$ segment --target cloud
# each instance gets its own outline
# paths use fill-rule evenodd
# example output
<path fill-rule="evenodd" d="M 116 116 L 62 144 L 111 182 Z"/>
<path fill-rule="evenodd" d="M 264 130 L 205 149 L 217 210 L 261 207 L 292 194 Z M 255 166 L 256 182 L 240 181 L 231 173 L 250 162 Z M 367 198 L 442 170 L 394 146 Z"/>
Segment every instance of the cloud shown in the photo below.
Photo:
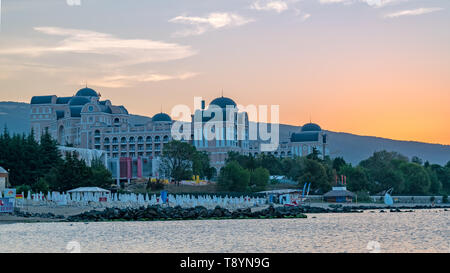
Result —
<path fill-rule="evenodd" d="M 177 16 L 169 20 L 169 22 L 182 24 L 189 25 L 193 26 L 193 28 L 183 30 L 175 33 L 174 36 L 184 36 L 199 35 L 211 30 L 219 29 L 229 27 L 235 27 L 247 24 L 248 23 L 254 21 L 253 19 L 243 17 L 237 14 L 224 12 L 215 12 L 211 13 L 204 17 Z"/>
<path fill-rule="evenodd" d="M 120 88 L 132 86 L 138 83 L 155 82 L 165 81 L 170 80 L 184 80 L 189 79 L 198 75 L 200 73 L 195 73 L 191 72 L 175 75 L 164 74 L 156 73 L 148 72 L 150 73 L 128 75 L 126 74 L 118 74 L 111 76 L 107 76 L 95 79 L 90 80 L 89 83 L 95 86 L 105 87 L 110 88 Z"/>
<path fill-rule="evenodd" d="M 259 0 L 255 2 L 249 7 L 252 9 L 260 11 L 274 11 L 278 13 L 280 13 L 288 9 L 289 8 L 287 2 L 278 0 L 279 1 L 263 1 Z"/>
<path fill-rule="evenodd" d="M 331 4 L 338 3 L 347 5 L 355 3 L 364 3 L 370 6 L 375 7 L 383 7 L 392 4 L 409 1 L 410 0 L 320 0 L 318 1 L 322 4 Z"/>
<path fill-rule="evenodd" d="M 47 45 L 37 44 L 26 40 L 24 44 L 18 43 L 10 43 L 16 46 L 0 45 L 0 70 L 2 75 L 0 79 L 17 77 L 23 73 L 37 77 L 49 77 L 72 84 L 78 84 L 82 81 L 88 80 L 89 83 L 98 86 L 115 88 L 132 86 L 141 83 L 156 82 L 172 80 L 184 80 L 195 76 L 199 73 L 187 72 L 181 72 L 177 74 L 167 74 L 154 71 L 156 63 L 172 61 L 182 59 L 197 54 L 188 46 L 145 39 L 123 39 L 109 34 L 86 30 L 61 28 L 57 27 L 35 27 L 34 30 L 57 40 Z M 147 71 L 152 68 L 152 72 Z"/>
<path fill-rule="evenodd" d="M 414 16 L 426 14 L 442 10 L 442 8 L 420 8 L 416 9 L 410 10 L 405 10 L 387 14 L 383 17 L 388 18 L 395 18 L 403 16 Z"/>
<path fill-rule="evenodd" d="M 188 46 L 179 45 L 174 43 L 169 43 L 158 41 L 138 39 L 121 39 L 109 34 L 86 30 L 61 28 L 57 27 L 35 27 L 34 29 L 39 32 L 48 35 L 65 37 L 54 45 L 42 46 L 30 46 L 22 47 L 18 46 L 8 48 L 0 49 L 0 55 L 27 55 L 37 57 L 47 54 L 61 54 L 65 53 L 86 54 L 93 54 L 112 57 L 111 61 L 115 64 L 122 65 L 127 65 L 152 62 L 161 62 L 182 59 L 196 54 L 197 53 Z"/>
<path fill-rule="evenodd" d="M 301 18 L 302 18 L 302 21 L 305 21 L 311 17 L 311 14 L 305 13 L 307 14 L 303 14 Z"/>

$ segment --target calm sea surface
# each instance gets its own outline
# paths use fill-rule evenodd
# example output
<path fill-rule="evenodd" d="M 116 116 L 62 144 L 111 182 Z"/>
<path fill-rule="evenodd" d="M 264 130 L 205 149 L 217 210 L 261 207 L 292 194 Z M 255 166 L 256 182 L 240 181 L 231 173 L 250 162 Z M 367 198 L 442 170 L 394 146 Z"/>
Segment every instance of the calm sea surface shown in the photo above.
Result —
<path fill-rule="evenodd" d="M 419 210 L 415 212 L 393 213 L 366 212 L 358 214 L 309 214 L 307 219 L 238 220 L 218 220 L 151 222 L 67 223 L 4 224 L 0 224 L 0 252 L 69 252 L 68 249 L 84 252 L 374 252 L 450 252 L 450 212 L 441 210 Z"/>

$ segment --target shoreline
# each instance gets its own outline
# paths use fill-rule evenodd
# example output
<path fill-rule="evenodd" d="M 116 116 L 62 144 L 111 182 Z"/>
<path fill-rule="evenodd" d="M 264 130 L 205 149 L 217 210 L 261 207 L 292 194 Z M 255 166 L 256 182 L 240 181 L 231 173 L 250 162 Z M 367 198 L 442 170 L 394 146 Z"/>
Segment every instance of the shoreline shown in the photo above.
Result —
<path fill-rule="evenodd" d="M 150 221 L 175 221 L 200 220 L 254 219 L 299 218 L 305 218 L 311 214 L 336 213 L 361 213 L 365 211 L 370 211 L 376 213 L 390 212 L 391 213 L 412 212 L 425 209 L 450 211 L 450 204 L 442 204 L 434 206 L 419 204 L 396 204 L 392 206 L 388 206 L 384 204 L 344 204 L 322 203 L 320 204 L 310 204 L 299 207 L 290 207 L 278 205 L 273 206 L 269 205 L 243 209 L 229 210 L 225 208 L 217 207 L 213 210 L 200 207 L 190 208 L 155 206 L 142 206 L 138 208 L 101 208 L 88 206 L 84 207 L 46 207 L 48 206 L 30 207 L 17 211 L 13 214 L 8 214 L 0 215 L 0 224 L 33 223 L 80 222 L 127 222 Z M 201 215 L 191 213 L 197 208 L 202 208 L 203 211 Z M 150 209 L 156 210 L 146 217 L 143 213 Z M 174 211 L 179 214 L 171 215 Z"/>

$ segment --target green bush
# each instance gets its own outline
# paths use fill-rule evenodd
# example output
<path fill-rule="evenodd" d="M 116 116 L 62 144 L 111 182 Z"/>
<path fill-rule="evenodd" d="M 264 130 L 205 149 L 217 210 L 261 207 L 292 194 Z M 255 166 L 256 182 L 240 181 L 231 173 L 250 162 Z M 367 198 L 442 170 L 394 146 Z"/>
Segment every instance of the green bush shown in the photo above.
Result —
<path fill-rule="evenodd" d="M 360 191 L 356 192 L 357 197 L 357 201 L 360 202 L 372 202 L 372 198 L 371 200 L 369 193 L 366 191 Z"/>
<path fill-rule="evenodd" d="M 238 191 L 243 192 L 248 190 L 248 186 L 250 181 L 250 172 L 239 165 L 235 160 L 226 164 L 220 171 L 218 183 L 218 189 L 224 191 Z"/>
<path fill-rule="evenodd" d="M 17 194 L 21 194 L 22 192 L 26 195 L 28 192 L 29 191 L 33 190 L 31 188 L 31 186 L 27 185 L 19 185 L 21 186 L 17 186 L 16 189 Z"/>
<path fill-rule="evenodd" d="M 163 190 L 165 185 L 164 184 L 162 181 L 158 180 L 156 182 L 152 182 L 149 180 L 147 184 L 147 190 L 154 191 Z"/>
<path fill-rule="evenodd" d="M 256 192 L 265 190 L 268 183 L 270 174 L 268 170 L 264 168 L 260 167 L 259 167 L 254 170 L 250 172 L 250 187 L 252 191 Z"/>
<path fill-rule="evenodd" d="M 43 178 L 40 178 L 33 186 L 32 188 L 34 192 L 41 192 L 45 193 L 49 191 L 50 191 L 49 183 Z"/>

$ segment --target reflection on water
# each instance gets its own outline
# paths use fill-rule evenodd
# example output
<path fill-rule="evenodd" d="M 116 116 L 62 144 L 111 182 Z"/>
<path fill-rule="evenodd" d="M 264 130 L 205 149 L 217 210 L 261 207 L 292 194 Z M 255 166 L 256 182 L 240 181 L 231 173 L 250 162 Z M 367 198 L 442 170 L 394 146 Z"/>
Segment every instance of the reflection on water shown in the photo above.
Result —
<path fill-rule="evenodd" d="M 365 212 L 361 214 L 309 214 L 307 219 L 235 220 L 174 221 L 166 222 L 119 222 L 97 223 L 57 223 L 11 224 L 0 225 L 0 252 L 67 252 L 71 251 L 92 252 L 378 252 L 450 252 L 450 214 L 442 209 L 399 213 Z"/>

